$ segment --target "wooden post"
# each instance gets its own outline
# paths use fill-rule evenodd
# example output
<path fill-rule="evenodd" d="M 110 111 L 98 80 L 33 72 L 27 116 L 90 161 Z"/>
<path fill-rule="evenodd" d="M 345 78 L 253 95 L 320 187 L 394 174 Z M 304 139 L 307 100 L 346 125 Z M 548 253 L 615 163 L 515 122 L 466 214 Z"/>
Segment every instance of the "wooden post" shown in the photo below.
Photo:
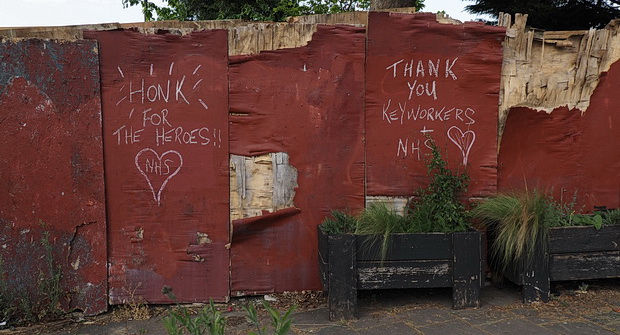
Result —
<path fill-rule="evenodd" d="M 453 238 L 453 309 L 459 309 L 469 307 L 479 307 L 479 300 L 482 277 L 481 270 L 482 251 L 481 234 L 477 232 L 456 232 L 452 234 Z"/>
<path fill-rule="evenodd" d="M 550 297 L 550 282 L 549 259 L 547 247 L 547 239 L 541 233 L 539 236 L 534 247 L 534 254 L 531 260 L 529 262 L 524 256 L 522 260 L 523 280 L 522 296 L 524 304 L 536 301 L 548 302 Z"/>
<path fill-rule="evenodd" d="M 352 319 L 356 317 L 357 297 L 357 279 L 356 256 L 356 249 L 355 236 L 349 234 L 329 235 L 328 277 L 329 285 L 328 301 L 329 317 L 330 321 L 336 321 L 342 319 Z"/>

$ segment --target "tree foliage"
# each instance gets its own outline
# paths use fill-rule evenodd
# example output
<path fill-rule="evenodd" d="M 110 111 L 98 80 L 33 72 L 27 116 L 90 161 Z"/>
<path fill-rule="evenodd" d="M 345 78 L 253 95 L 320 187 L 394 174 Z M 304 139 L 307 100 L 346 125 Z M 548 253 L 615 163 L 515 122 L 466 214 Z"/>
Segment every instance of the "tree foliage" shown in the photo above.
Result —
<path fill-rule="evenodd" d="M 258 21 L 283 21 L 286 17 L 293 16 L 315 14 L 325 14 L 369 9 L 369 0 L 310 0 L 306 1 L 294 0 L 165 0 L 168 6 L 158 6 L 147 0 L 122 0 L 123 6 L 127 7 L 141 4 L 146 21 L 156 20 L 206 20 L 229 19 L 240 19 Z"/>
<path fill-rule="evenodd" d="M 466 6 L 466 10 L 471 13 L 480 14 L 487 14 L 497 17 L 500 12 L 512 14 L 519 13 L 528 14 L 528 25 L 537 28 L 548 30 L 568 30 L 596 28 L 604 27 L 611 20 L 620 16 L 620 0 L 501 0 L 466 0 L 475 2 L 474 4 Z"/>

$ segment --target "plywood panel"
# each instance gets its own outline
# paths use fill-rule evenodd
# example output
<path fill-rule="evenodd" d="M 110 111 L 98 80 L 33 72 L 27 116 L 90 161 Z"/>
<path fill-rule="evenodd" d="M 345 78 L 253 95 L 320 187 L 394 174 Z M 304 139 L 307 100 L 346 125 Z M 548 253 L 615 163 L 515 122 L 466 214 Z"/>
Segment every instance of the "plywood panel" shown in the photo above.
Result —
<path fill-rule="evenodd" d="M 496 189 L 497 165 L 497 112 L 502 54 L 501 42 L 504 38 L 504 28 L 487 26 L 478 23 L 454 24 L 438 23 L 435 14 L 410 14 L 371 12 L 369 17 L 366 79 L 367 195 L 407 196 L 426 183 L 425 157 L 430 151 L 427 141 L 432 138 L 443 151 L 453 169 L 466 169 L 470 177 L 469 196 L 491 195 Z"/>
<path fill-rule="evenodd" d="M 292 205 L 299 210 L 283 210 L 265 216 L 264 220 L 246 220 L 238 222 L 233 233 L 231 252 L 231 286 L 234 294 L 248 294 L 290 290 L 321 289 L 318 271 L 316 227 L 332 209 L 359 209 L 364 206 L 363 127 L 363 67 L 365 34 L 363 28 L 343 26 L 319 26 L 307 46 L 282 50 L 262 52 L 256 55 L 231 58 L 230 74 L 231 128 L 231 154 L 253 157 L 268 153 L 287 153 L 289 168 L 297 171 L 297 185 Z M 247 229 L 240 228 L 246 222 Z"/>
<path fill-rule="evenodd" d="M 3 141 L 0 150 L 0 258 L 4 261 L 2 278 L 8 282 L 9 296 L 39 305 L 45 297 L 38 280 L 40 276 L 49 281 L 47 260 L 61 267 L 62 277 L 60 302 L 65 309 L 81 309 L 87 314 L 95 314 L 107 310 L 107 280 L 106 227 L 99 74 L 96 43 L 91 41 L 69 42 L 62 43 L 39 40 L 0 43 L 0 137 Z M 52 259 L 46 256 L 44 240 L 46 233 L 52 250 Z"/>
<path fill-rule="evenodd" d="M 121 303 L 137 296 L 151 303 L 170 302 L 161 292 L 163 286 L 172 287 L 178 299 L 183 302 L 227 299 L 229 258 L 227 246 L 229 235 L 228 115 L 227 90 L 227 31 L 214 30 L 181 36 L 168 34 L 144 35 L 134 31 L 119 30 L 106 32 L 87 32 L 85 36 L 99 40 L 101 56 L 107 198 L 109 219 L 109 278 L 111 303 Z"/>

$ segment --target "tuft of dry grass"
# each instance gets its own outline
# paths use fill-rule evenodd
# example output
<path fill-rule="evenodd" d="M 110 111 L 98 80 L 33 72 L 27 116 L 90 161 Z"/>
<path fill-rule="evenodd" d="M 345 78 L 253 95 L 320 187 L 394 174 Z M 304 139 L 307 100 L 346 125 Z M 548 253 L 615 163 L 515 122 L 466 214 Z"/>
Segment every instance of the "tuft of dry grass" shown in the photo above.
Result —
<path fill-rule="evenodd" d="M 124 300 L 122 305 L 121 305 L 113 311 L 113 315 L 115 319 L 122 320 L 147 320 L 151 318 L 152 314 L 151 310 L 147 304 L 143 297 L 136 294 L 137 289 L 141 286 L 142 283 L 138 283 L 135 288 L 131 289 L 123 288 L 123 289 L 128 296 L 128 298 Z"/>

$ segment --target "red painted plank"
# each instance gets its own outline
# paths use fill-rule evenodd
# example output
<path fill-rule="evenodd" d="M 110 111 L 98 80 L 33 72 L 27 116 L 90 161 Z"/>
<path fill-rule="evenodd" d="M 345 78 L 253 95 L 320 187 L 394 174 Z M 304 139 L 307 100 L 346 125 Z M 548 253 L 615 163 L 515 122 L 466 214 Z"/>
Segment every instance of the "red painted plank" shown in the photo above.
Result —
<path fill-rule="evenodd" d="M 565 107 L 556 109 L 549 114 L 525 108 L 512 108 L 508 117 L 500 151 L 499 190 L 523 189 L 526 182 L 530 189 L 536 187 L 553 193 L 556 199 L 566 204 L 573 201 L 573 196 L 576 195 L 575 210 L 593 211 L 593 206 L 606 206 L 610 208 L 620 208 L 620 141 L 617 140 L 618 134 L 620 99 L 617 94 L 620 83 L 620 64 L 614 63 L 608 72 L 602 75 L 598 86 L 591 97 L 590 104 L 585 114 L 578 110 L 569 110 Z"/>
<path fill-rule="evenodd" d="M 133 293 L 151 303 L 170 302 L 160 291 L 164 285 L 172 287 L 179 301 L 227 300 L 228 294 L 229 253 L 226 247 L 229 237 L 228 108 L 227 101 L 227 31 L 214 30 L 183 36 L 164 34 L 146 36 L 133 31 L 120 31 L 86 33 L 99 41 L 100 48 L 104 126 L 106 181 L 109 224 L 109 270 L 110 302 L 119 303 L 131 299 Z"/>
<path fill-rule="evenodd" d="M 425 185 L 426 179 L 425 157 L 430 151 L 426 144 L 426 135 L 430 135 L 440 147 L 445 149 L 451 166 L 462 170 L 465 165 L 471 179 L 468 194 L 473 195 L 487 195 L 495 192 L 497 172 L 497 128 L 498 98 L 502 57 L 501 43 L 504 38 L 504 28 L 474 23 L 459 25 L 437 23 L 435 14 L 407 14 L 380 12 L 371 12 L 369 16 L 366 82 L 367 195 L 411 196 L 415 189 Z"/>
<path fill-rule="evenodd" d="M 270 224 L 241 237 L 234 235 L 231 252 L 231 290 L 236 294 L 309 289 L 319 289 L 321 285 L 318 272 L 316 227 L 332 209 L 345 208 L 358 209 L 363 207 L 364 201 L 363 129 L 364 29 L 344 26 L 319 26 L 311 41 L 304 47 L 265 52 L 258 55 L 232 58 L 230 67 L 231 153 L 240 155 L 253 156 L 270 152 L 288 152 L 292 166 L 298 170 L 298 186 L 293 204 L 302 211 L 298 214 L 286 217 L 276 216 Z"/>
<path fill-rule="evenodd" d="M 38 280 L 41 272 L 49 280 L 44 247 L 41 240 L 46 232 L 53 247 L 54 263 L 60 264 L 62 271 L 61 287 L 64 292 L 60 301 L 65 309 L 82 309 L 87 315 L 107 311 L 106 225 L 104 191 L 100 93 L 96 42 L 86 41 L 57 43 L 51 41 L 27 40 L 25 41 L 0 43 L 0 137 L 3 141 L 0 150 L 0 255 L 4 261 L 2 279 L 7 281 L 11 297 L 45 304 Z"/>

